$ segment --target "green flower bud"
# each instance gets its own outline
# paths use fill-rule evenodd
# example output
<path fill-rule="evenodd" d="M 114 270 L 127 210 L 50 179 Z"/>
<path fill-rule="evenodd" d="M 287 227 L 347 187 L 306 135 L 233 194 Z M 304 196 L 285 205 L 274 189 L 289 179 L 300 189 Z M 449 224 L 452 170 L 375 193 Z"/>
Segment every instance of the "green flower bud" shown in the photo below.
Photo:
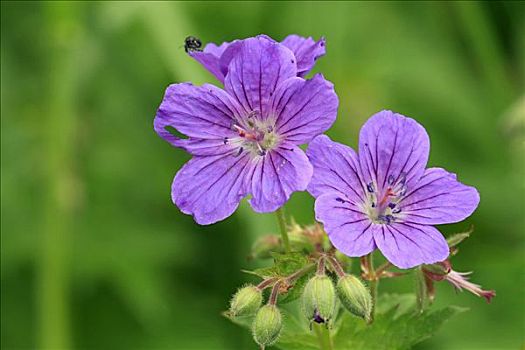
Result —
<path fill-rule="evenodd" d="M 341 302 L 345 308 L 355 315 L 363 318 L 368 321 L 370 319 L 370 315 L 372 308 L 372 303 L 371 294 L 360 279 L 352 275 L 347 275 L 339 279 L 336 287 L 337 293 Z"/>
<path fill-rule="evenodd" d="M 302 308 L 305 315 L 308 320 L 317 322 L 318 323 L 324 323 L 329 321 L 334 316 L 336 297 L 334 286 L 331 279 L 325 275 L 316 275 L 309 280 L 304 289 L 302 297 Z"/>
<path fill-rule="evenodd" d="M 274 305 L 269 304 L 260 308 L 255 317 L 252 326 L 253 337 L 256 343 L 263 347 L 274 344 L 278 339 L 282 326 L 282 317 L 278 308 Z"/>
<path fill-rule="evenodd" d="M 239 316 L 244 316 L 253 314 L 258 310 L 261 305 L 263 297 L 262 296 L 262 291 L 256 287 L 252 285 L 248 285 L 239 289 L 234 295 L 231 301 L 230 306 L 230 315 L 234 317 Z"/>

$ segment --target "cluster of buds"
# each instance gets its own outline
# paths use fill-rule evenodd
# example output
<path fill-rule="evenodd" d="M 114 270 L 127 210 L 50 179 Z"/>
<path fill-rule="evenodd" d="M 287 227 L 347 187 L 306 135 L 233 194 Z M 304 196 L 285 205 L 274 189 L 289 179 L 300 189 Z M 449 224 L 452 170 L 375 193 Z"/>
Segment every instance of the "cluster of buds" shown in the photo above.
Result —
<path fill-rule="evenodd" d="M 290 289 L 295 287 L 295 282 L 300 278 L 311 273 L 317 267 L 316 273 L 308 280 L 302 292 L 301 304 L 304 316 L 312 323 L 324 324 L 328 327 L 336 312 L 337 299 L 351 313 L 368 321 L 372 310 L 372 302 L 370 292 L 360 279 L 345 272 L 340 262 L 331 254 L 321 253 L 316 256 L 316 262 L 308 265 L 286 277 L 269 277 L 257 285 L 247 285 L 239 289 L 232 298 L 230 303 L 229 316 L 234 317 L 254 316 L 252 324 L 252 331 L 254 340 L 262 349 L 275 343 L 279 336 L 282 329 L 282 316 L 277 304 L 279 293 L 287 293 Z M 267 303 L 263 306 L 263 290 L 272 287 Z"/>
<path fill-rule="evenodd" d="M 310 322 L 323 323 L 328 325 L 335 313 L 336 307 L 336 299 L 338 298 L 341 303 L 348 311 L 357 316 L 369 321 L 372 309 L 372 300 L 370 292 L 360 279 L 352 275 L 345 272 L 340 264 L 335 257 L 328 255 L 324 255 L 319 259 L 317 273 L 309 280 L 304 289 L 302 300 L 303 312 L 305 316 Z M 337 277 L 337 282 L 335 288 L 332 278 L 326 274 L 325 262 L 328 262 Z"/>
<path fill-rule="evenodd" d="M 230 303 L 229 316 L 232 317 L 255 316 L 253 320 L 252 327 L 253 337 L 257 344 L 263 349 L 267 346 L 274 344 L 277 340 L 280 334 L 282 327 L 282 315 L 276 304 L 280 286 L 283 282 L 275 278 L 270 278 L 265 280 L 256 286 L 252 285 L 248 285 L 241 288 L 234 294 Z M 267 304 L 262 307 L 263 297 L 263 290 L 273 285 L 271 294 Z"/>

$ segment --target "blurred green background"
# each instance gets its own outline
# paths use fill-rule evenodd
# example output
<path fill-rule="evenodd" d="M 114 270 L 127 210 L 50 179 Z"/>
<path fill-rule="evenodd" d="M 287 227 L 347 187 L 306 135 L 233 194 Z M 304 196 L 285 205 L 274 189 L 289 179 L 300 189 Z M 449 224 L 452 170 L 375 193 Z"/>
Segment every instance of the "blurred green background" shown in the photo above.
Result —
<path fill-rule="evenodd" d="M 153 132 L 152 121 L 167 85 L 174 82 L 217 82 L 182 50 L 183 39 L 191 33 L 206 42 L 220 42 L 265 33 L 279 40 L 291 33 L 326 38 L 328 55 L 320 59 L 315 69 L 334 83 L 341 101 L 338 120 L 328 134 L 339 141 L 355 147 L 360 126 L 372 113 L 388 108 L 415 118 L 427 128 L 432 144 L 430 163 L 458 173 L 461 181 L 479 188 L 482 200 L 477 212 L 464 223 L 440 227 L 445 234 L 475 226 L 475 231 L 452 262 L 458 271 L 474 271 L 473 280 L 498 293 L 491 305 L 467 293 L 456 293 L 447 285 L 438 285 L 437 305 L 454 304 L 472 308 L 446 324 L 435 337 L 420 344 L 417 349 L 522 349 L 525 326 L 524 204 L 525 118 L 525 7 L 523 2 L 394 3 L 388 2 L 193 2 L 189 3 L 139 2 L 1 2 L 1 344 L 4 349 L 46 348 L 119 349 L 255 349 L 249 334 L 220 316 L 236 287 L 250 279 L 239 270 L 255 266 L 246 260 L 252 241 L 261 234 L 278 231 L 273 215 L 255 215 L 245 203 L 232 217 L 214 226 L 200 227 L 170 202 L 170 186 L 174 174 L 190 156 L 166 143 Z M 305 193 L 294 194 L 286 209 L 302 224 L 313 220 L 313 200 Z M 413 286 L 410 278 L 384 281 L 382 290 L 406 292 Z"/>

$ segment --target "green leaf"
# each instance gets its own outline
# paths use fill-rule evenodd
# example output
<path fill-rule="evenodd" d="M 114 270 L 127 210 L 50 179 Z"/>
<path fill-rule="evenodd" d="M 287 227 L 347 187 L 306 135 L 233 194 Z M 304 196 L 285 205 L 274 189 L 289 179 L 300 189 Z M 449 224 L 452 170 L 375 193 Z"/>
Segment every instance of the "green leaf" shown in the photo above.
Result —
<path fill-rule="evenodd" d="M 248 270 L 242 270 L 243 272 L 261 277 L 261 278 L 276 277 L 286 277 L 295 272 L 306 266 L 309 262 L 308 258 L 303 253 L 297 252 L 284 253 L 272 252 L 270 254 L 274 260 L 274 265 L 267 267 L 256 269 L 252 271 Z"/>
<path fill-rule="evenodd" d="M 287 276 L 306 266 L 309 262 L 308 258 L 302 253 L 298 252 L 292 252 L 288 253 L 273 253 L 271 254 L 274 259 L 276 270 L 279 276 Z"/>
<path fill-rule="evenodd" d="M 454 234 L 447 239 L 447 244 L 448 242 L 449 247 L 453 247 L 459 244 L 464 240 L 470 236 L 470 234 L 472 234 L 474 230 L 474 226 L 472 224 L 469 229 L 467 231 Z"/>
<path fill-rule="evenodd" d="M 414 311 L 415 295 L 383 295 L 378 306 L 378 311 L 373 325 L 367 325 L 347 313 L 343 314 L 337 333 L 334 339 L 334 346 L 336 350 L 350 349 L 354 350 L 367 349 L 387 350 L 396 349 L 409 349 L 416 344 L 432 336 L 441 326 L 445 322 L 453 316 L 466 310 L 458 307 L 450 306 L 436 310 L 429 310 L 419 314 Z"/>
<path fill-rule="evenodd" d="M 261 277 L 262 278 L 279 277 L 284 278 L 303 268 L 310 263 L 305 254 L 299 252 L 281 253 L 272 252 L 271 255 L 274 260 L 274 265 L 269 267 L 261 268 L 251 271 L 247 270 L 243 270 L 243 272 Z M 307 273 L 295 281 L 293 286 L 287 292 L 280 295 L 279 298 L 279 303 L 282 304 L 288 303 L 297 299 L 301 296 L 304 286 L 309 278 L 311 277 L 312 273 Z"/>

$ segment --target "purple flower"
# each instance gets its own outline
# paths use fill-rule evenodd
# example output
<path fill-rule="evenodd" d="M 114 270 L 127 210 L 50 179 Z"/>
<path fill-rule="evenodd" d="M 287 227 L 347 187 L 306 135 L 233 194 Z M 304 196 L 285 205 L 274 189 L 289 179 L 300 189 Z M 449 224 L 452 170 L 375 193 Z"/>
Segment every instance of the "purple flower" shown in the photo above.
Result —
<path fill-rule="evenodd" d="M 232 59 L 239 51 L 242 45 L 242 40 L 236 40 L 232 42 L 225 42 L 218 46 L 213 43 L 207 44 L 202 51 L 192 51 L 188 53 L 209 71 L 216 76 L 219 81 L 223 83 L 228 71 L 229 65 Z M 317 43 L 312 37 L 306 38 L 295 35 L 290 35 L 282 41 L 282 44 L 290 49 L 294 54 L 296 58 L 297 68 L 297 76 L 304 77 L 313 67 L 318 57 L 325 55 L 325 41 L 322 37 Z M 258 37 L 265 37 L 273 42 L 273 39 L 262 35 Z"/>
<path fill-rule="evenodd" d="M 310 143 L 307 153 L 314 167 L 314 174 L 307 190 L 316 198 L 315 208 L 316 218 L 323 223 L 333 245 L 348 256 L 363 256 L 378 248 L 391 263 L 400 268 L 408 268 L 425 263 L 429 264 L 445 260 L 449 254 L 448 244 L 442 235 L 433 225 L 458 222 L 471 215 L 479 203 L 479 195 L 476 189 L 457 182 L 456 175 L 439 168 L 426 168 L 429 152 L 429 138 L 424 128 L 414 120 L 389 111 L 382 111 L 371 117 L 362 128 L 359 137 L 359 155 L 347 146 L 332 141 L 326 136 L 319 136 Z"/>
<path fill-rule="evenodd" d="M 306 143 L 329 128 L 336 118 L 338 101 L 332 84 L 318 74 L 308 81 L 297 76 L 297 60 L 292 51 L 286 47 L 264 36 L 237 41 L 238 51 L 230 61 L 224 81 L 225 90 L 207 84 L 200 87 L 187 83 L 169 85 L 154 121 L 155 132 L 173 145 L 189 152 L 194 157 L 176 174 L 172 187 L 172 200 L 185 214 L 192 214 L 199 224 L 209 224 L 222 220 L 234 212 L 242 198 L 251 193 L 250 204 L 256 212 L 271 212 L 282 206 L 294 191 L 305 190 L 312 176 L 313 168 L 305 154 L 297 145 Z M 168 131 L 168 126 L 189 137 L 183 140 Z"/>

